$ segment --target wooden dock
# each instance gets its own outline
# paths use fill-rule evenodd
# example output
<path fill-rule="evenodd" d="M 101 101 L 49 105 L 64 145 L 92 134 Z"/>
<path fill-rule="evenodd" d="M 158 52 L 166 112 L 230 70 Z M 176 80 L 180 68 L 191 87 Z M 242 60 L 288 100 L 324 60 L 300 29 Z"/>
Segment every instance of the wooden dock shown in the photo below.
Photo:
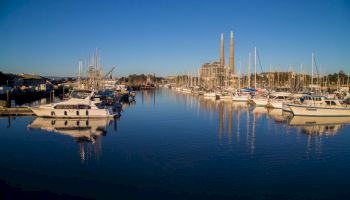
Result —
<path fill-rule="evenodd" d="M 16 107 L 14 108 L 0 108 L 0 116 L 14 116 L 12 115 L 19 116 L 17 115 L 23 116 L 34 115 L 34 113 L 27 107 Z"/>

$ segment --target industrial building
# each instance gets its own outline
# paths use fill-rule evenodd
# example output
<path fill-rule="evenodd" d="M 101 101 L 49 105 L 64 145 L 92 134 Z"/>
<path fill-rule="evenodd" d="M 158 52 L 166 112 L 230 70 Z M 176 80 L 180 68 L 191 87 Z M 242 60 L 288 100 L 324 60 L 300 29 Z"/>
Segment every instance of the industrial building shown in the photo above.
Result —
<path fill-rule="evenodd" d="M 221 34 L 220 45 L 220 61 L 209 62 L 202 65 L 199 70 L 200 76 L 200 80 L 201 86 L 210 89 L 212 89 L 216 87 L 228 86 L 233 85 L 234 79 L 235 81 L 234 60 L 234 38 L 232 30 L 230 33 L 230 46 L 229 63 L 229 67 L 227 68 L 225 67 L 224 44 L 224 38 L 223 33 Z"/>

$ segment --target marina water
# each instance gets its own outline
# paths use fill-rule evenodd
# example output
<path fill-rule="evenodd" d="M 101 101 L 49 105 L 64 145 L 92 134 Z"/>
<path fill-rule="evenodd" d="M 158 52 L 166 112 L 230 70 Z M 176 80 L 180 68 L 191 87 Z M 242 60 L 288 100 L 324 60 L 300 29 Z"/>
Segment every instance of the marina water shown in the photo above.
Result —
<path fill-rule="evenodd" d="M 0 192 L 7 197 L 14 195 L 37 195 L 41 197 L 68 199 L 160 199 L 344 199 L 349 197 L 350 173 L 350 127 L 344 119 L 321 119 L 301 119 L 295 118 L 278 110 L 271 110 L 228 101 L 221 101 L 183 94 L 167 89 L 158 89 L 137 92 L 136 101 L 124 105 L 122 116 L 115 120 L 70 120 L 38 119 L 34 117 L 0 117 L 0 177 L 2 188 L 11 188 Z"/>

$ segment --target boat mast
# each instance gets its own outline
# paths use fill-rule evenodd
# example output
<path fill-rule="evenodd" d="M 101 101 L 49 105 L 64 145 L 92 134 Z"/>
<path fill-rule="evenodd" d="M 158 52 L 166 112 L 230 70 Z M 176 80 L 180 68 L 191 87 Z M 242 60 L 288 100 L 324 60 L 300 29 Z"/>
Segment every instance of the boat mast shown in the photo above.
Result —
<path fill-rule="evenodd" d="M 257 79 L 256 74 L 256 47 L 254 47 L 254 84 L 255 90 L 257 88 L 257 84 L 256 83 Z"/>
<path fill-rule="evenodd" d="M 272 66 L 270 63 L 269 68 L 269 72 L 270 72 L 268 77 L 268 81 L 269 87 L 268 85 L 270 91 L 272 86 L 271 85 L 271 70 Z"/>
<path fill-rule="evenodd" d="M 248 88 L 250 88 L 251 87 L 250 82 L 250 77 L 251 79 L 250 74 L 251 60 L 251 54 L 249 51 L 248 60 L 248 75 L 247 73 L 248 79 Z"/>
<path fill-rule="evenodd" d="M 241 73 L 240 75 L 241 69 L 241 60 L 239 63 L 238 79 L 238 89 L 239 93 L 241 89 L 240 82 L 241 81 L 240 78 Z"/>
<path fill-rule="evenodd" d="M 314 53 L 312 53 L 312 66 L 311 79 L 311 87 L 314 87 L 313 86 L 313 79 L 314 71 L 313 73 L 314 67 Z M 312 89 L 313 88 L 311 88 L 311 89 Z"/>

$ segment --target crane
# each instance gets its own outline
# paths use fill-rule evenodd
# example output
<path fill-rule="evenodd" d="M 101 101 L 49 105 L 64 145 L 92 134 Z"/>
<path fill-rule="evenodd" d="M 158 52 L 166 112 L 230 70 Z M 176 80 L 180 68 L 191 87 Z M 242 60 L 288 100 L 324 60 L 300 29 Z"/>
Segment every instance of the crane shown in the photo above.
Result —
<path fill-rule="evenodd" d="M 109 76 L 110 79 L 112 79 L 112 74 L 113 70 L 117 67 L 113 66 L 109 72 L 105 74 L 104 79 L 105 79 Z"/>

